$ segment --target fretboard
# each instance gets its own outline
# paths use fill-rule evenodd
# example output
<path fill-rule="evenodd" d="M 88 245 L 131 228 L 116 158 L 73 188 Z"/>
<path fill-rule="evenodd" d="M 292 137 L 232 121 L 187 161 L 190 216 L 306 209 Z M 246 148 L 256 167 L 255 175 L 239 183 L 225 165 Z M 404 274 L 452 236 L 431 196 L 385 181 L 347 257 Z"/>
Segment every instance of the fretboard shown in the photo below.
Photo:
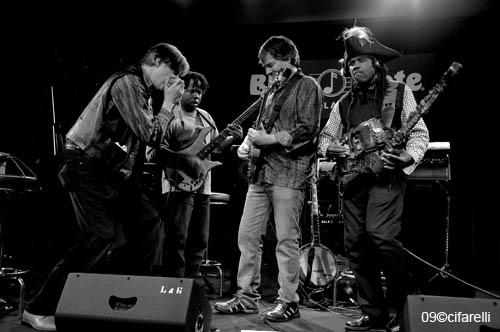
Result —
<path fill-rule="evenodd" d="M 230 134 L 227 126 L 220 134 L 211 141 L 200 150 L 197 155 L 200 159 L 204 159 L 208 157 L 208 155 L 226 139 Z M 240 115 L 231 124 L 240 125 L 246 120 L 255 112 L 259 109 L 263 98 L 260 98 L 250 106 Z"/>

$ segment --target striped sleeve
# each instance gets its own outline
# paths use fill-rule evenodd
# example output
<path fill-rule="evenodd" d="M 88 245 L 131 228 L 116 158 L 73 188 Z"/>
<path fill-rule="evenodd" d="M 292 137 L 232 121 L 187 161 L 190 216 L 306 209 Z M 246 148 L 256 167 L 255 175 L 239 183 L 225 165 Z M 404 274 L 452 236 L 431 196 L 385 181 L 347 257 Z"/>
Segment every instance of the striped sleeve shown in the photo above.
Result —
<path fill-rule="evenodd" d="M 151 146 L 159 144 L 166 129 L 172 118 L 172 114 L 167 110 L 163 109 L 155 116 L 151 105 L 149 93 L 147 93 L 146 88 L 140 81 L 138 77 L 134 75 L 126 75 L 116 80 L 111 90 L 111 95 L 114 103 L 119 113 L 135 135 L 143 142 Z"/>
<path fill-rule="evenodd" d="M 334 105 L 330 113 L 329 118 L 327 122 L 322 130 L 320 134 L 318 148 L 318 152 L 320 155 L 325 156 L 326 151 L 329 145 L 332 141 L 340 139 L 342 135 L 342 125 L 339 108 L 339 104 L 337 101 Z"/>
<path fill-rule="evenodd" d="M 410 166 L 405 168 L 404 171 L 407 174 L 411 174 L 423 157 L 427 149 L 429 142 L 429 132 L 422 118 L 421 118 L 410 132 L 406 147 L 407 153 L 413 157 L 415 163 Z M 417 104 L 410 88 L 406 84 L 405 86 L 403 104 L 403 109 L 401 116 L 402 124 L 405 125 L 408 118 L 411 113 L 415 112 Z"/>

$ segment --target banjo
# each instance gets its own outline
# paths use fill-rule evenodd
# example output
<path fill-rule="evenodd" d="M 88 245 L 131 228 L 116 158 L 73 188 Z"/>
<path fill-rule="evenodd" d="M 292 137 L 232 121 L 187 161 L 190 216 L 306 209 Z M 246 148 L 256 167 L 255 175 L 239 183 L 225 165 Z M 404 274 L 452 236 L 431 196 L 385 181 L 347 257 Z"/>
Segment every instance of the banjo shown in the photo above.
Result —
<path fill-rule="evenodd" d="M 326 288 L 335 278 L 337 274 L 337 266 L 334 255 L 331 250 L 320 242 L 320 227 L 317 188 L 317 177 L 319 173 L 319 159 L 316 164 L 316 171 L 312 178 L 311 187 L 311 234 L 312 242 L 301 247 L 299 253 L 300 257 L 299 262 L 299 279 L 304 287 L 311 290 L 320 290 Z"/>

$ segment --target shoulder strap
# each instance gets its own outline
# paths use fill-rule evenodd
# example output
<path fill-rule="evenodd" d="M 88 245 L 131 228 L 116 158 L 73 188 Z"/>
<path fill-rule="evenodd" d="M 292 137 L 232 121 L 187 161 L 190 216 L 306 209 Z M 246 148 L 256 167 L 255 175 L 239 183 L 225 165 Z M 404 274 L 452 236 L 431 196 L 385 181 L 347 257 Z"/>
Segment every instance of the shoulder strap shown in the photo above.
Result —
<path fill-rule="evenodd" d="M 396 81 L 389 81 L 387 87 L 383 102 L 383 106 L 381 114 L 381 120 L 383 127 L 388 128 L 399 128 L 401 125 L 401 113 L 403 100 L 404 90 L 404 84 Z"/>
<path fill-rule="evenodd" d="M 264 128 L 268 134 L 271 130 L 271 128 L 277 118 L 286 99 L 288 97 L 291 90 L 304 75 L 298 70 L 290 79 L 286 81 L 285 85 L 282 88 L 281 94 L 280 94 L 275 103 L 271 114 Z"/>
<path fill-rule="evenodd" d="M 348 131 L 351 128 L 348 128 L 348 122 L 347 118 L 349 109 L 351 108 L 351 104 L 353 99 L 351 91 L 347 91 L 337 102 L 339 106 L 339 112 L 344 132 Z"/>
<path fill-rule="evenodd" d="M 395 112 L 395 118 L 393 124 L 393 128 L 400 128 L 402 124 L 401 121 L 401 114 L 403 109 L 404 103 L 404 98 L 405 84 L 399 82 L 398 86 L 398 90 L 396 99 Z"/>
<path fill-rule="evenodd" d="M 211 121 L 210 121 L 208 117 L 207 117 L 197 108 L 196 107 L 196 111 L 199 116 L 208 123 L 213 130 L 216 130 L 216 128 L 215 124 Z"/>

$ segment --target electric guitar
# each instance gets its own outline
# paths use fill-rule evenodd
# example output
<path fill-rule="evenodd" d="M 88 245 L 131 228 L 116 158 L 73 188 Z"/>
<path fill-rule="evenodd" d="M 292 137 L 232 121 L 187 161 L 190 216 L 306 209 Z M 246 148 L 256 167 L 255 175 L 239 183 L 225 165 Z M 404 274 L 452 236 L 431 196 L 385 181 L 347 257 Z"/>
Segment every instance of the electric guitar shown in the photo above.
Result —
<path fill-rule="evenodd" d="M 275 92 L 278 89 L 283 77 L 289 77 L 291 73 L 290 69 L 282 69 L 281 71 L 270 73 L 268 80 L 268 85 L 264 94 L 262 98 L 263 102 L 260 106 L 259 115 L 252 129 L 260 130 L 264 130 L 263 125 L 261 119 L 266 106 L 265 104 L 270 94 Z M 262 161 L 261 154 L 261 149 L 257 147 L 249 141 L 249 148 L 248 177 L 251 183 L 254 175 L 256 175 L 258 169 L 261 165 Z"/>
<path fill-rule="evenodd" d="M 312 242 L 301 247 L 299 252 L 300 256 L 299 261 L 299 280 L 306 289 L 323 289 L 333 281 L 337 273 L 337 264 L 334 256 L 331 250 L 320 242 L 320 227 L 317 188 L 317 177 L 319 173 L 319 162 L 317 160 L 316 173 L 313 177 L 311 185 L 311 232 Z"/>
<path fill-rule="evenodd" d="M 179 151 L 180 154 L 195 155 L 202 161 L 202 170 L 201 175 L 197 178 L 193 178 L 186 174 L 183 170 L 170 167 L 165 167 L 165 176 L 172 185 L 182 190 L 182 191 L 191 192 L 195 191 L 201 187 L 209 171 L 215 167 L 223 164 L 217 161 L 212 161 L 208 159 L 209 155 L 229 136 L 229 131 L 226 127 L 220 134 L 207 144 L 205 144 L 205 138 L 212 129 L 211 127 L 203 127 L 194 142 L 188 148 Z M 240 125 L 260 108 L 262 98 L 259 98 L 232 122 L 231 124 Z"/>
<path fill-rule="evenodd" d="M 363 122 L 342 137 L 340 143 L 349 149 L 345 158 L 340 157 L 337 161 L 339 167 L 337 168 L 342 184 L 346 185 L 360 174 L 372 172 L 376 174 L 382 171 L 384 164 L 380 156 L 382 152 L 386 152 L 396 154 L 403 149 L 410 134 L 411 130 L 417 123 L 423 115 L 427 113 L 432 104 L 447 85 L 448 80 L 458 72 L 462 65 L 457 62 L 453 62 L 437 84 L 433 87 L 417 106 L 415 111 L 409 115 L 407 122 L 399 130 L 395 131 L 390 128 L 383 128 L 379 119 L 373 118 Z"/>

